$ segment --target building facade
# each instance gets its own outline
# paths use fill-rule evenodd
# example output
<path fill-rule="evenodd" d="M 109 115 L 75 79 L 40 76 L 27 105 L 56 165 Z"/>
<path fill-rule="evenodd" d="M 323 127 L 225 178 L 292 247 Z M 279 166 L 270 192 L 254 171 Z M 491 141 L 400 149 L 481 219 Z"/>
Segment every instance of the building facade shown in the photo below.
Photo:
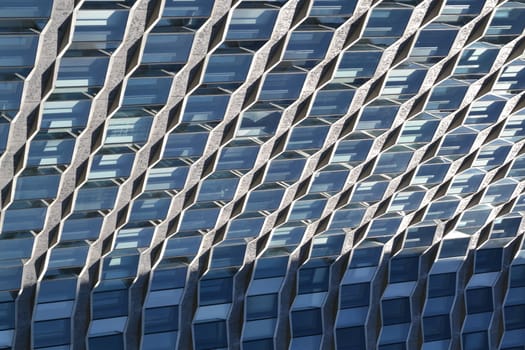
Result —
<path fill-rule="evenodd" d="M 525 247 L 523 242 L 525 201 L 525 0 L 1 0 L 0 5 L 0 343 L 1 349 L 132 349 L 155 350 L 182 349 L 382 349 L 497 349 L 516 350 L 525 348 Z"/>

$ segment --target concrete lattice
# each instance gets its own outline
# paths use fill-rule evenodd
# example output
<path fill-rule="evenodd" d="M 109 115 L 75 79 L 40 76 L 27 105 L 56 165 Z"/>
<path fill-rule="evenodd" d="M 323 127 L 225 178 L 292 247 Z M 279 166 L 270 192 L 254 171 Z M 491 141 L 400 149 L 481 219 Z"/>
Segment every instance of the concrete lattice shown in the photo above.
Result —
<path fill-rule="evenodd" d="M 522 213 L 525 208 L 525 4 L 524 0 L 3 0 L 0 4 L 0 153 L 1 225 L 0 246 L 0 348 L 19 349 L 383 349 L 521 349 L 525 347 L 525 255 Z"/>

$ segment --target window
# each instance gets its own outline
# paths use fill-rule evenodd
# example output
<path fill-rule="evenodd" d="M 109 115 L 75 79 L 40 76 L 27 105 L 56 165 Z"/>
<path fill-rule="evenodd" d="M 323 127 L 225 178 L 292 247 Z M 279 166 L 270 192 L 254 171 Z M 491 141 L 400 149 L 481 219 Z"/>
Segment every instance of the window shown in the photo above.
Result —
<path fill-rule="evenodd" d="M 423 323 L 424 337 L 425 342 L 437 341 L 438 340 L 449 339 L 451 335 L 450 328 L 450 324 L 449 315 L 445 315 L 442 316 L 427 317 L 423 319 Z"/>
<path fill-rule="evenodd" d="M 246 300 L 246 320 L 252 320 L 264 318 L 268 318 L 277 317 L 278 303 L 278 294 L 268 294 L 266 295 L 248 296 Z"/>
<path fill-rule="evenodd" d="M 145 311 L 144 329 L 144 333 L 164 332 L 178 329 L 178 306 L 172 306 L 168 307 L 164 306 L 159 308 L 150 308 Z"/>
<path fill-rule="evenodd" d="M 383 300 L 381 303 L 383 325 L 390 325 L 394 324 L 407 323 L 411 321 L 411 314 L 410 303 L 409 298 L 398 298 L 396 299 Z"/>
<path fill-rule="evenodd" d="M 360 283 L 358 284 L 354 284 L 344 285 L 341 287 L 340 298 L 340 309 L 349 308 L 360 307 L 369 305 L 370 295 L 370 283 Z"/>
<path fill-rule="evenodd" d="M 292 333 L 294 338 L 312 335 L 321 334 L 322 328 L 322 318 L 321 314 L 320 309 L 314 309 L 312 310 L 296 311 L 292 312 L 291 320 L 292 324 Z"/>
<path fill-rule="evenodd" d="M 478 313 L 489 312 L 493 310 L 492 296 L 492 292 L 490 288 L 478 288 L 474 289 L 467 289 L 466 294 L 467 313 L 474 314 Z"/>
<path fill-rule="evenodd" d="M 307 268 L 301 268 L 298 273 L 298 293 L 301 294 L 310 293 L 314 293 L 328 290 L 329 275 L 329 270 L 328 265 L 327 267 Z"/>
<path fill-rule="evenodd" d="M 207 305 L 225 303 L 230 303 L 232 299 L 232 287 L 233 281 L 229 278 L 223 278 L 219 279 L 204 279 L 200 281 L 199 290 L 199 305 Z"/>
<path fill-rule="evenodd" d="M 225 322 L 221 321 L 216 321 L 218 322 L 200 323 L 194 325 L 194 336 L 196 348 L 200 349 L 223 348 L 227 347 L 227 341 L 226 326 Z"/>
<path fill-rule="evenodd" d="M 456 289 L 456 273 L 443 273 L 441 274 L 430 274 L 428 281 L 428 297 L 430 298 L 455 295 Z"/>

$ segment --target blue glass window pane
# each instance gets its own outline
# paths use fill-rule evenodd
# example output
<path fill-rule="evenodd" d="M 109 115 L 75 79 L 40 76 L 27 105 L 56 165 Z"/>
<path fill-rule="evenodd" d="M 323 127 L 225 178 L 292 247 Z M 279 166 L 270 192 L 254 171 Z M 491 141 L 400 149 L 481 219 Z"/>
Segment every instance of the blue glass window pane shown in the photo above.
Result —
<path fill-rule="evenodd" d="M 296 74 L 284 73 L 271 73 L 267 75 L 260 93 L 259 99 L 264 101 L 296 99 L 298 97 L 303 85 L 306 75 L 303 73 Z"/>
<path fill-rule="evenodd" d="M 412 157 L 412 153 L 408 152 L 400 152 L 405 149 L 403 149 L 398 152 L 393 151 L 391 152 L 381 154 L 378 159 L 373 174 L 396 174 L 403 173 L 407 168 L 410 161 Z"/>
<path fill-rule="evenodd" d="M 413 180 L 413 184 L 433 184 L 440 183 L 446 174 L 448 170 L 449 164 L 422 164 L 418 170 L 414 179 Z"/>
<path fill-rule="evenodd" d="M 47 17 L 50 15 L 53 2 L 50 0 L 24 0 L 23 2 L 18 0 L 4 0 L 2 2 L 3 10 L 0 14 L 0 18 L 18 18 Z"/>
<path fill-rule="evenodd" d="M 125 105 L 139 105 L 141 106 L 155 104 L 164 104 L 169 94 L 172 82 L 171 76 L 166 77 L 152 78 L 133 78 L 129 79 L 123 103 Z"/>
<path fill-rule="evenodd" d="M 350 16 L 353 12 L 355 8 L 357 1 L 353 0 L 315 0 L 310 13 L 310 17 L 323 16 Z"/>
<path fill-rule="evenodd" d="M 204 83 L 223 82 L 244 82 L 251 64 L 252 59 L 252 55 L 212 55 L 209 60 L 204 78 Z"/>
<path fill-rule="evenodd" d="M 97 292 L 93 293 L 92 300 L 92 319 L 98 319 L 122 316 L 127 315 L 128 311 L 128 290 L 117 290 L 115 291 L 101 292 Z"/>
<path fill-rule="evenodd" d="M 259 320 L 254 321 L 246 322 L 244 329 L 243 336 L 244 339 L 253 339 L 270 338 L 274 336 L 276 325 L 276 319 L 265 319 Z"/>
<path fill-rule="evenodd" d="M 402 143 L 423 142 L 427 142 L 431 141 L 439 124 L 439 121 L 435 120 L 415 119 L 411 120 L 405 122 L 402 133 L 400 137 Z"/>
<path fill-rule="evenodd" d="M 421 191 L 414 192 L 409 191 L 405 192 L 399 192 L 394 196 L 394 200 L 391 202 L 390 211 L 410 211 L 418 209 L 425 195 L 425 192 Z"/>
<path fill-rule="evenodd" d="M 427 342 L 446 339 L 450 338 L 451 333 L 450 330 L 450 322 L 448 314 L 443 316 L 426 317 L 423 320 L 424 338 L 426 343 Z"/>
<path fill-rule="evenodd" d="M 492 293 L 490 288 L 479 288 L 475 289 L 470 289 L 466 291 L 466 296 L 467 312 L 470 314 L 489 312 L 493 310 Z"/>
<path fill-rule="evenodd" d="M 421 66 L 414 64 L 409 64 L 403 65 L 403 64 L 390 71 L 387 81 L 383 90 L 383 94 L 399 100 L 407 99 L 418 92 L 426 75 L 426 70 Z"/>
<path fill-rule="evenodd" d="M 166 258 L 171 257 L 179 257 L 194 256 L 197 252 L 200 246 L 201 238 L 197 236 L 198 237 L 194 237 L 180 238 L 175 237 L 167 242 L 164 255 Z M 182 273 L 181 271 L 177 273 Z"/>
<path fill-rule="evenodd" d="M 438 155 L 443 156 L 449 155 L 450 156 L 466 154 L 470 149 L 477 135 L 477 134 L 473 132 L 471 133 L 462 133 L 450 134 L 446 136 L 441 145 Z"/>
<path fill-rule="evenodd" d="M 487 31 L 488 36 L 495 35 L 493 36 L 514 35 L 519 35 L 525 31 L 525 23 L 522 19 L 525 12 L 525 8 L 521 7 L 522 8 L 514 7 L 511 2 L 508 7 L 498 8 Z"/>
<path fill-rule="evenodd" d="M 349 173 L 346 171 L 322 171 L 324 172 L 317 173 L 312 184 L 309 193 L 324 192 L 333 192 L 341 190 L 344 185 L 346 181 L 346 175 Z"/>
<path fill-rule="evenodd" d="M 496 58 L 499 51 L 493 47 L 487 46 L 489 47 L 476 47 L 469 49 L 464 50 L 462 54 L 459 62 L 457 68 L 456 66 L 455 74 L 465 74 L 488 73 L 490 70 L 494 61 Z"/>
<path fill-rule="evenodd" d="M 322 318 L 321 314 L 320 309 L 315 309 L 311 310 L 297 311 L 292 312 L 292 333 L 294 338 L 299 337 L 311 335 L 321 334 L 322 330 Z"/>
<path fill-rule="evenodd" d="M 463 334 L 462 343 L 464 349 L 481 350 L 489 350 L 488 343 L 488 338 L 486 332 L 477 332 L 473 333 L 469 333 Z"/>
<path fill-rule="evenodd" d="M 365 183 L 363 182 L 358 185 L 353 194 L 352 198 L 352 202 L 372 202 L 377 201 L 381 199 L 388 185 L 387 182 L 375 182 Z"/>
<path fill-rule="evenodd" d="M 38 176 L 22 176 L 18 178 L 15 191 L 15 199 L 27 199 L 48 198 L 52 198 L 56 195 L 58 188 L 60 180 L 60 175 L 55 175 L 45 176 L 45 174 L 34 174 Z"/>
<path fill-rule="evenodd" d="M 168 167 L 164 168 L 160 167 L 151 169 L 149 176 L 147 181 L 146 190 L 150 191 L 153 190 L 160 190 L 179 189 L 183 187 L 186 181 L 187 175 L 188 175 L 189 167 L 185 166 L 186 167 Z"/>
<path fill-rule="evenodd" d="M 521 265 L 515 265 L 511 266 L 510 271 L 510 287 L 525 287 L 525 265 L 523 264 Z"/>
<path fill-rule="evenodd" d="M 118 187 L 116 184 L 112 184 L 112 186 L 103 186 L 101 183 L 98 188 L 96 187 L 84 187 L 79 190 L 75 206 L 75 211 L 102 209 L 112 208 L 118 191 Z M 97 184 L 92 184 L 95 186 Z"/>
<path fill-rule="evenodd" d="M 199 305 L 205 305 L 227 303 L 231 302 L 232 298 L 232 280 L 225 278 L 223 279 L 219 279 L 201 280 L 199 288 Z"/>
<path fill-rule="evenodd" d="M 279 276 L 284 276 L 287 268 L 288 262 L 288 257 L 273 257 L 271 258 L 264 258 L 258 259 L 255 269 L 254 278 L 260 279 L 261 278 L 267 278 Z"/>
<path fill-rule="evenodd" d="M 332 90 L 322 90 L 317 93 L 314 103 L 310 112 L 310 116 L 318 116 L 325 115 L 329 116 L 334 115 L 344 115 L 347 111 L 354 95 L 354 90 L 348 89 L 334 90 L 337 86 Z"/>
<path fill-rule="evenodd" d="M 377 266 L 382 253 L 382 249 L 378 247 L 379 248 L 359 249 L 355 250 L 352 256 L 351 263 L 350 267 L 355 268 L 362 267 Z"/>
<path fill-rule="evenodd" d="M 360 82 L 359 78 L 364 81 L 364 78 L 370 78 L 374 75 L 382 55 L 382 52 L 378 50 L 372 51 L 375 47 L 371 47 L 369 51 L 358 51 L 360 50 L 346 52 L 344 53 L 335 76 L 338 81 L 352 83 Z"/>
<path fill-rule="evenodd" d="M 456 36 L 457 32 L 454 30 L 446 30 L 450 27 L 443 27 L 435 28 L 431 25 L 429 29 L 423 30 L 420 33 L 412 51 L 412 56 L 423 56 L 427 58 L 430 56 L 440 56 L 442 57 L 447 55 Z"/>
<path fill-rule="evenodd" d="M 16 110 L 19 108 L 23 87 L 23 81 L 18 79 L 11 81 L 2 81 L 0 85 L 0 107 L 3 110 Z"/>
<path fill-rule="evenodd" d="M 0 284 L 0 290 L 15 290 L 20 288 L 20 284 L 22 275 L 22 265 L 18 266 L 9 266 L 0 268 L 0 280 L 2 280 L 2 284 Z"/>
<path fill-rule="evenodd" d="M 0 58 L 0 66 L 32 66 L 34 62 L 38 40 L 38 35 L 0 35 L 0 47 L 2 51 L 2 54 Z M 1 15 L 0 13 L 0 18 L 10 11 L 4 8 Z M 45 4 L 45 1 L 41 2 Z M 3 1 L 1 5 L 4 5 Z"/>
<path fill-rule="evenodd" d="M 227 245 L 225 244 L 214 247 L 212 251 L 212 256 L 211 267 L 214 268 L 229 267 L 236 266 L 240 266 L 243 264 L 245 249 L 245 245 Z"/>
<path fill-rule="evenodd" d="M 26 238 L 24 239 L 0 239 L 0 260 L 21 259 L 30 258 L 33 246 L 33 238 Z"/>
<path fill-rule="evenodd" d="M 151 283 L 151 290 L 157 290 L 175 288 L 179 288 L 184 286 L 186 278 L 186 269 L 182 268 L 172 269 L 163 270 L 157 269 L 154 271 Z"/>
<path fill-rule="evenodd" d="M 110 148 L 102 149 L 102 152 L 94 156 L 89 175 L 89 179 L 111 178 L 122 177 L 128 177 L 130 174 L 135 155 L 131 149 L 127 147 L 121 147 L 117 148 Z"/>
<path fill-rule="evenodd" d="M 102 86 L 104 83 L 109 61 L 109 56 L 101 57 L 72 57 L 66 56 L 62 58 L 56 83 L 56 87 L 73 87 Z"/>
<path fill-rule="evenodd" d="M 446 273 L 442 274 L 433 274 L 429 275 L 428 286 L 428 297 L 430 298 L 455 295 L 456 287 L 456 277 L 455 273 Z"/>
<path fill-rule="evenodd" d="M 298 220 L 306 220 L 318 218 L 320 217 L 327 201 L 320 199 L 317 201 L 299 201 L 294 204 L 291 212 L 289 216 L 289 220 L 293 221 Z"/>
<path fill-rule="evenodd" d="M 401 36 L 405 29 L 411 14 L 411 10 L 407 9 L 378 8 L 372 11 L 363 35 L 365 37 L 378 37 Z"/>
<path fill-rule="evenodd" d="M 13 329 L 15 325 L 15 317 L 16 315 L 15 310 L 15 306 L 14 302 L 6 302 L 4 303 L 0 303 L 0 330 L 11 329 Z"/>
<path fill-rule="evenodd" d="M 373 140 L 344 140 L 339 143 L 334 156 L 332 160 L 333 163 L 340 162 L 346 163 L 347 162 L 356 162 L 364 160 L 370 150 Z"/>
<path fill-rule="evenodd" d="M 42 228 L 44 223 L 45 216 L 47 211 L 47 207 L 42 207 L 40 208 L 33 208 L 21 209 L 17 210 L 9 209 L 5 211 L 4 224 L 3 222 L 2 232 L 14 231 L 29 230 L 37 230 Z"/>
<path fill-rule="evenodd" d="M 296 246 L 302 240 L 305 229 L 302 225 L 298 227 L 288 227 L 280 229 L 275 230 L 272 236 L 270 245 L 279 247 L 285 245 L 289 245 Z"/>
<path fill-rule="evenodd" d="M 370 107 L 363 109 L 363 110 L 358 123 L 356 129 L 360 130 L 377 129 L 388 129 L 392 124 L 398 110 L 398 106 L 383 106 L 379 107 Z"/>
<path fill-rule="evenodd" d="M 178 329 L 178 306 L 166 307 L 167 306 L 159 308 L 149 309 L 145 310 L 145 326 L 144 331 L 147 333 L 160 332 L 164 332 Z"/>
<path fill-rule="evenodd" d="M 44 103 L 44 109 L 41 124 L 41 128 L 72 128 L 85 126 L 89 113 L 91 105 L 91 99 L 65 100 L 54 101 L 50 99 Z"/>
<path fill-rule="evenodd" d="M 111 144 L 118 144 L 141 143 L 146 141 L 149 135 L 150 129 L 152 122 L 152 118 L 148 116 L 142 117 L 129 117 L 125 118 L 121 117 L 114 117 L 110 119 L 106 134 L 106 138 L 104 142 L 106 145 Z"/>
<path fill-rule="evenodd" d="M 238 136 L 270 136 L 274 134 L 277 128 L 281 115 L 281 113 L 277 111 L 267 110 L 260 111 L 256 110 L 247 110 L 243 115 L 240 128 L 238 132 Z"/>
<path fill-rule="evenodd" d="M 28 166 L 68 164 L 70 162 L 74 147 L 75 141 L 70 134 L 54 133 L 55 134 L 42 135 L 42 139 L 34 139 L 31 143 L 28 160 Z M 46 140 L 47 136 L 54 139 Z"/>
<path fill-rule="evenodd" d="M 40 322 L 35 322 L 33 330 L 34 337 L 34 341 L 33 343 L 35 347 L 43 347 L 47 346 L 60 345 L 69 343 L 70 335 L 70 319 L 59 319 L 57 320 L 48 321 Z"/>
<path fill-rule="evenodd" d="M 396 257 L 390 260 L 390 269 L 389 282 L 394 283 L 410 281 L 415 281 L 418 279 L 419 263 L 419 256 L 415 256 L 413 257 L 404 257 L 400 258 Z"/>
<path fill-rule="evenodd" d="M 214 322 L 195 324 L 194 327 L 194 337 L 197 350 L 198 349 L 212 349 L 227 348 L 227 337 L 226 326 L 225 322 L 218 321 L 220 322 Z"/>
<path fill-rule="evenodd" d="M 226 40 L 242 40 L 265 39 L 270 37 L 278 12 L 276 9 L 240 8 L 234 11 L 226 38 Z"/>
<path fill-rule="evenodd" d="M 243 342 L 243 347 L 247 349 L 254 350 L 273 350 L 274 348 L 273 343 L 273 339 L 262 339 L 264 340 L 249 341 Z"/>
<path fill-rule="evenodd" d="M 75 245 L 62 247 L 58 247 L 52 250 L 51 255 L 49 262 L 49 268 L 78 267 L 82 267 L 85 261 L 86 257 L 88 253 L 88 246 L 83 242 L 77 243 Z"/>
<path fill-rule="evenodd" d="M 165 6 L 163 14 L 164 17 L 191 17 L 208 16 L 210 13 L 214 3 L 206 0 L 167 0 Z"/>
<path fill-rule="evenodd" d="M 365 332 L 363 327 L 353 327 L 349 328 L 341 328 L 336 330 L 337 349 L 346 350 L 359 350 L 366 349 L 366 343 Z"/>
<path fill-rule="evenodd" d="M 142 59 L 142 64 L 161 63 L 182 63 L 187 61 L 193 41 L 193 33 L 187 32 L 189 33 L 179 33 L 175 34 L 169 33 L 153 33 L 148 36 Z"/>
<path fill-rule="evenodd" d="M 476 251 L 475 260 L 475 273 L 494 272 L 500 271 L 502 262 L 502 256 L 503 252 L 502 249 L 480 249 Z"/>
<path fill-rule="evenodd" d="M 225 94 L 223 95 L 192 95 L 188 97 L 182 121 L 189 122 L 219 121 L 223 119 L 225 111 L 229 101 L 229 95 Z"/>
<path fill-rule="evenodd" d="M 310 293 L 314 293 L 328 290 L 329 274 L 329 267 L 320 267 L 318 268 L 306 268 L 299 270 L 298 294 Z"/>
<path fill-rule="evenodd" d="M 133 255 L 129 256 L 116 256 L 109 258 L 105 258 L 102 271 L 102 279 L 108 280 L 109 279 L 120 279 L 130 277 L 135 277 L 138 264 L 139 256 L 137 255 Z"/>
<path fill-rule="evenodd" d="M 37 301 L 41 303 L 74 299 L 76 295 L 76 288 L 77 280 L 72 278 L 66 279 L 41 280 Z"/>
<path fill-rule="evenodd" d="M 74 219 L 70 217 L 70 219 L 65 221 L 63 225 L 61 241 L 76 240 L 94 240 L 98 238 L 102 224 L 103 217 L 95 214 L 91 217 L 80 217 Z"/>
<path fill-rule="evenodd" d="M 105 43 L 106 47 L 110 48 L 114 46 L 108 42 L 121 40 L 125 30 L 128 16 L 128 11 L 123 10 L 101 9 L 81 9 L 77 14 L 75 30 L 73 38 L 73 42 L 98 42 Z"/>
<path fill-rule="evenodd" d="M 277 317 L 278 303 L 278 294 L 269 294 L 265 295 L 250 296 L 246 298 L 246 320 L 252 320 L 264 318 L 268 318 Z"/>
<path fill-rule="evenodd" d="M 117 350 L 124 349 L 124 344 L 123 340 L 122 335 L 118 334 L 119 335 L 112 335 L 100 337 L 90 337 L 88 341 L 90 349 L 108 349 Z"/>
<path fill-rule="evenodd" d="M 357 207 L 357 208 L 349 210 L 340 210 L 336 211 L 331 222 L 330 227 L 331 229 L 338 228 L 348 228 L 355 227 L 359 225 L 365 213 L 365 208 L 361 207 L 361 208 Z"/>
<path fill-rule="evenodd" d="M 341 287 L 340 302 L 340 308 L 349 308 L 367 306 L 369 305 L 370 295 L 370 283 L 360 283 L 358 284 L 344 285 Z"/>
<path fill-rule="evenodd" d="M 287 146 L 287 150 L 296 150 L 317 149 L 321 148 L 325 141 L 326 136 L 328 132 L 328 127 L 298 127 L 293 130 L 288 142 Z"/>
<path fill-rule="evenodd" d="M 5 150 L 5 149 L 7 145 L 7 141 L 9 132 L 10 124 L 8 120 L 4 117 L 0 115 L 0 153 Z"/>
<path fill-rule="evenodd" d="M 509 330 L 518 329 L 525 329 L 525 305 L 516 305 L 512 306 L 506 306 L 504 310 L 505 322 L 505 329 Z"/>
<path fill-rule="evenodd" d="M 453 239 L 449 240 L 443 240 L 439 256 L 440 259 L 459 256 L 464 256 L 467 250 L 469 242 L 469 239 Z"/>
<path fill-rule="evenodd" d="M 296 160 L 274 161 L 271 162 L 265 181 L 268 182 L 287 181 L 291 181 L 297 179 L 302 171 L 305 160 L 301 159 Z"/>
<path fill-rule="evenodd" d="M 383 323 L 385 325 L 390 325 L 394 324 L 407 323 L 411 321 L 410 302 L 408 298 L 395 298 L 397 299 L 383 300 L 381 304 Z"/>
<path fill-rule="evenodd" d="M 243 147 L 242 145 L 239 147 L 225 147 L 222 151 L 216 169 L 219 170 L 242 169 L 251 169 L 255 162 L 256 157 L 258 153 L 259 149 L 258 147 Z"/>
<path fill-rule="evenodd" d="M 451 111 L 456 109 L 459 107 L 468 88 L 468 85 L 456 85 L 448 86 L 444 84 L 439 85 L 441 86 L 437 86 L 433 89 L 425 110 Z"/>
<path fill-rule="evenodd" d="M 192 210 L 188 210 L 184 215 L 180 227 L 180 231 L 186 231 L 202 229 L 210 229 L 214 227 L 216 221 L 219 214 L 220 208 L 214 208 L 212 209 Z"/>
<path fill-rule="evenodd" d="M 294 31 L 291 36 L 284 56 L 284 60 L 298 60 L 317 59 L 321 59 L 325 56 L 328 47 L 331 41 L 332 32 L 324 31 Z"/>
<path fill-rule="evenodd" d="M 144 334 L 142 346 L 141 350 L 172 350 L 174 344 L 176 344 L 177 338 L 177 332 L 165 332 L 167 333 L 162 333 Z"/>
<path fill-rule="evenodd" d="M 175 133 L 170 135 L 169 135 L 168 139 L 164 153 L 164 157 L 170 158 L 173 157 L 182 157 L 197 156 L 201 155 L 205 147 L 208 135 L 204 133 Z"/>

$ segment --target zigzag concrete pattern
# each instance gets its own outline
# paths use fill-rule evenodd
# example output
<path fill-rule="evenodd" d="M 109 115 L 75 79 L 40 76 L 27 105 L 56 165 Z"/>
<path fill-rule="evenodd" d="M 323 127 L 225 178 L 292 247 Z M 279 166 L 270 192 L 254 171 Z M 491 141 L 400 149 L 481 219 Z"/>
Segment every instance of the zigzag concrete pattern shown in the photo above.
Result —
<path fill-rule="evenodd" d="M 525 345 L 525 247 L 523 242 L 525 201 L 525 0 L 1 0 L 0 5 L 0 349 L 157 349 L 427 349 L 523 349 Z"/>

